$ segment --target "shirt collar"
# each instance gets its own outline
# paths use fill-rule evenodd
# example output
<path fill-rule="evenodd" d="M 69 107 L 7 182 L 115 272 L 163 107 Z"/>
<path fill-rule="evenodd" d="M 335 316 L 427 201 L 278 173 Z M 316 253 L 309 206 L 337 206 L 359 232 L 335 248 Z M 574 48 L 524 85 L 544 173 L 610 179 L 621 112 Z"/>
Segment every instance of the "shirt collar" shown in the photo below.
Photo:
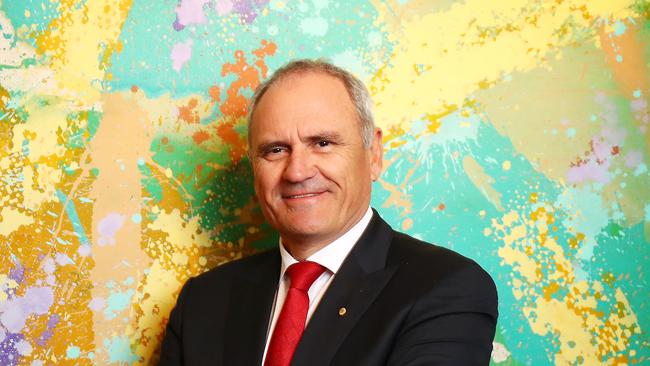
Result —
<path fill-rule="evenodd" d="M 341 236 L 315 253 L 310 256 L 306 260 L 315 262 L 327 268 L 332 274 L 336 274 L 342 263 L 361 236 L 371 220 L 373 214 L 372 210 L 369 206 L 367 210 L 361 219 L 354 226 Z M 285 249 L 281 239 L 279 247 L 281 256 L 281 265 L 280 278 L 283 278 L 285 272 L 288 267 L 298 261 Z"/>

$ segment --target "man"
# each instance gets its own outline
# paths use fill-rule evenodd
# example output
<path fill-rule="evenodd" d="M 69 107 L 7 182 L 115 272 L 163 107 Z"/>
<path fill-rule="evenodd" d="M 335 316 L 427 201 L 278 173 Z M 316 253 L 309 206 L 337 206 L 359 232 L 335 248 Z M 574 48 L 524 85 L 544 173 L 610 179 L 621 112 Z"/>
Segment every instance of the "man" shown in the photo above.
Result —
<path fill-rule="evenodd" d="M 497 294 L 491 278 L 476 263 L 449 250 L 422 242 L 394 230 L 369 207 L 372 182 L 380 176 L 382 165 L 382 131 L 374 126 L 369 95 L 363 83 L 344 70 L 322 61 L 298 60 L 285 65 L 257 89 L 249 110 L 249 151 L 253 169 L 255 190 L 265 216 L 281 236 L 279 248 L 223 265 L 186 282 L 170 317 L 161 351 L 161 365 L 488 365 L 497 317 Z"/>

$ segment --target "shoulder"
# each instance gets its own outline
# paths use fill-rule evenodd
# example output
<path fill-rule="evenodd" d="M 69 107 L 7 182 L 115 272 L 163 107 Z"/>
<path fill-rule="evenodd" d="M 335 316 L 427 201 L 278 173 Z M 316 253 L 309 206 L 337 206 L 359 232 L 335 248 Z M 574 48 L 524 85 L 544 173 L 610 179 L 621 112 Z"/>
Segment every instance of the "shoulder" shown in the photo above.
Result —
<path fill-rule="evenodd" d="M 389 252 L 389 261 L 403 264 L 424 265 L 431 268 L 434 263 L 436 271 L 444 272 L 455 271 L 466 267 L 477 268 L 481 268 L 475 261 L 460 254 L 450 249 L 420 240 L 398 231 L 393 231 L 393 238 Z"/>
<path fill-rule="evenodd" d="M 497 299 L 496 287 L 490 275 L 475 261 L 449 249 L 419 240 L 401 232 L 394 231 L 393 238 L 388 257 L 388 263 L 399 266 L 400 277 L 403 281 L 407 281 L 414 290 L 422 295 L 433 294 L 439 299 L 463 298 L 476 300 L 490 308 L 490 312 L 496 313 Z"/>

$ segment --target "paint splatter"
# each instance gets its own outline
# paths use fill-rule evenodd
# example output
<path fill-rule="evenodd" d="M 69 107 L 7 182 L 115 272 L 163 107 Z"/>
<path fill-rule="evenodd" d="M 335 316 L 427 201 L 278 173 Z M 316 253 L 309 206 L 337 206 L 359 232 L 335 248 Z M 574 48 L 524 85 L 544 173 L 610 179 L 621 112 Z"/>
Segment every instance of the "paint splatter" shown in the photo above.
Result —
<path fill-rule="evenodd" d="M 116 213 L 110 213 L 104 218 L 99 222 L 98 230 L 99 238 L 98 243 L 102 246 L 109 245 L 113 245 L 116 243 L 115 238 L 117 231 L 121 229 L 125 219 L 123 215 Z"/>
<path fill-rule="evenodd" d="M 188 39 L 185 43 L 176 43 L 172 48 L 170 56 L 172 60 L 172 66 L 175 71 L 180 72 L 181 68 L 191 59 L 193 42 L 192 39 Z"/>
<path fill-rule="evenodd" d="M 0 216 L 0 245 L 7 249 L 0 258 L 0 364 L 154 364 L 168 316 L 183 281 L 215 266 L 277 244 L 277 236 L 265 222 L 254 194 L 247 154 L 246 109 L 256 86 L 289 59 L 325 57 L 368 82 L 375 104 L 375 120 L 384 129 L 385 170 L 373 189 L 373 205 L 390 224 L 419 238 L 452 248 L 476 260 L 492 274 L 499 289 L 501 313 L 491 361 L 501 364 L 642 364 L 650 358 L 647 332 L 650 304 L 647 295 L 650 231 L 650 176 L 648 172 L 648 133 L 650 129 L 647 7 L 633 0 L 615 2 L 576 0 L 545 2 L 527 0 L 442 2 L 380 1 L 183 0 L 168 2 L 133 0 L 67 0 L 31 6 L 19 1 L 4 1 L 0 13 L 0 137 Z"/>

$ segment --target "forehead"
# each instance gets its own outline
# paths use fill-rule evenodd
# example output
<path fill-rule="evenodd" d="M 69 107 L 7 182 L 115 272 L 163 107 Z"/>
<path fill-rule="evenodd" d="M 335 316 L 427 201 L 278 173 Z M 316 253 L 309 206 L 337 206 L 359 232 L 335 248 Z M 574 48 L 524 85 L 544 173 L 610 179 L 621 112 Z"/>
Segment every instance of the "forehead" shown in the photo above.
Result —
<path fill-rule="evenodd" d="M 320 125 L 320 127 L 332 127 L 340 123 L 355 128 L 359 122 L 354 105 L 343 82 L 339 79 L 323 72 L 303 71 L 286 75 L 272 84 L 260 99 L 253 113 L 252 118 L 251 132 L 257 133 L 300 125 L 304 127 Z"/>
<path fill-rule="evenodd" d="M 338 102 L 342 106 L 352 106 L 352 102 L 345 86 L 344 81 L 323 71 L 309 71 L 295 71 L 280 78 L 269 87 L 258 103 L 259 106 L 269 99 L 274 99 L 277 103 L 278 99 L 299 97 L 300 102 L 314 98 L 319 99 L 325 97 Z"/>

